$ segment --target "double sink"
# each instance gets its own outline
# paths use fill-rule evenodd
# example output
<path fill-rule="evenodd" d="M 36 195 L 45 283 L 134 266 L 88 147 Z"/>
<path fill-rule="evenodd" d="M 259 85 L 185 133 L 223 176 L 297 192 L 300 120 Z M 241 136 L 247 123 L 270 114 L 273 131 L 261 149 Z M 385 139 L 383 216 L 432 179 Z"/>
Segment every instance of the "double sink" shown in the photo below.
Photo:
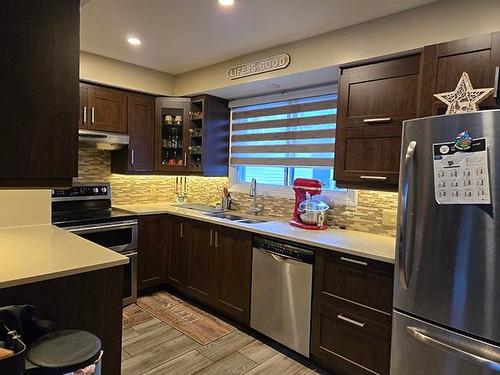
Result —
<path fill-rule="evenodd" d="M 267 220 L 263 220 L 251 219 L 236 215 L 231 214 L 224 212 L 205 212 L 204 215 L 212 217 L 224 219 L 232 221 L 239 223 L 248 224 L 257 224 L 265 222 Z"/>
<path fill-rule="evenodd" d="M 197 211 L 201 211 L 205 215 L 211 217 L 223 219 L 239 223 L 246 224 L 257 224 L 262 223 L 268 221 L 266 220 L 248 218 L 241 216 L 232 214 L 218 210 L 206 205 L 202 204 L 191 204 L 183 203 L 185 204 L 180 204 L 174 205 L 181 208 L 185 208 Z"/>

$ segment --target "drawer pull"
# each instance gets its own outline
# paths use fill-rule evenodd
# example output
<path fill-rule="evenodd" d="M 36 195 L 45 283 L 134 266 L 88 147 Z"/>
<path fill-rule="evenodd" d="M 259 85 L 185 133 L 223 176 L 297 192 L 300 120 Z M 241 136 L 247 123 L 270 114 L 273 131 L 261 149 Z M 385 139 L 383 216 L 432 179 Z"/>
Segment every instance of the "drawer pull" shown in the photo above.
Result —
<path fill-rule="evenodd" d="M 364 266 L 368 266 L 368 263 L 364 261 L 361 261 L 349 258 L 343 257 L 339 258 L 343 261 L 352 263 Z"/>
<path fill-rule="evenodd" d="M 368 124 L 373 123 L 384 123 L 389 122 L 391 121 L 391 117 L 386 117 L 382 118 L 372 118 L 364 119 L 363 122 Z"/>
<path fill-rule="evenodd" d="M 385 176 L 377 176 L 365 175 L 361 175 L 360 177 L 361 179 L 372 180 L 387 180 L 387 177 Z"/>
<path fill-rule="evenodd" d="M 340 314 L 336 317 L 339 319 L 354 325 L 361 328 L 365 328 L 364 327 L 366 323 L 363 322 L 363 323 L 357 321 L 344 316 L 341 314 Z"/>
<path fill-rule="evenodd" d="M 86 124 L 87 122 L 87 106 L 83 106 L 83 123 Z"/>
<path fill-rule="evenodd" d="M 500 94 L 499 89 L 500 89 L 499 85 L 500 77 L 500 66 L 497 66 L 495 69 L 495 76 L 494 95 L 495 100 L 496 98 L 496 103 L 499 104 L 500 104 Z"/>

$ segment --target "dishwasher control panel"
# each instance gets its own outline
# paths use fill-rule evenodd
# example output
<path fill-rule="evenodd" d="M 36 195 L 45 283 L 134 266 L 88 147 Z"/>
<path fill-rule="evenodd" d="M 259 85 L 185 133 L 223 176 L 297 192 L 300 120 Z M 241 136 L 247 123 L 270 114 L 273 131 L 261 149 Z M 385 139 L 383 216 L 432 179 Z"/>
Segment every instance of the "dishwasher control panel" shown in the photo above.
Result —
<path fill-rule="evenodd" d="M 261 249 L 284 257 L 289 258 L 306 263 L 313 264 L 314 254 L 312 250 L 305 249 L 294 245 L 282 242 L 261 237 L 254 237 L 253 242 L 253 247 Z"/>

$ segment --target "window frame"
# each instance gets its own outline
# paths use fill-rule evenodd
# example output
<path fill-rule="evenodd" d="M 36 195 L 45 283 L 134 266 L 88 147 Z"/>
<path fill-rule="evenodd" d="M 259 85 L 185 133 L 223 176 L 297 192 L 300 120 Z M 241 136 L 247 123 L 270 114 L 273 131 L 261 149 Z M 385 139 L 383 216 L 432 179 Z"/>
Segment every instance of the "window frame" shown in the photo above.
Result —
<path fill-rule="evenodd" d="M 336 84 L 310 89 L 290 92 L 286 94 L 279 94 L 269 95 L 253 98 L 248 98 L 236 100 L 229 103 L 230 108 L 262 104 L 293 99 L 306 98 L 304 97 L 318 96 L 327 94 L 338 93 L 338 87 Z M 294 199 L 295 194 L 291 186 L 274 185 L 259 183 L 257 191 L 258 195 L 265 196 L 271 196 Z M 355 204 L 357 199 L 356 190 L 347 189 L 347 191 L 323 190 L 322 194 L 326 196 L 335 204 Z M 248 194 L 250 190 L 250 183 L 244 183 L 238 182 L 238 177 L 237 166 L 229 165 L 229 191 L 239 193 Z M 232 134 L 232 112 L 231 110 L 230 127 Z"/>

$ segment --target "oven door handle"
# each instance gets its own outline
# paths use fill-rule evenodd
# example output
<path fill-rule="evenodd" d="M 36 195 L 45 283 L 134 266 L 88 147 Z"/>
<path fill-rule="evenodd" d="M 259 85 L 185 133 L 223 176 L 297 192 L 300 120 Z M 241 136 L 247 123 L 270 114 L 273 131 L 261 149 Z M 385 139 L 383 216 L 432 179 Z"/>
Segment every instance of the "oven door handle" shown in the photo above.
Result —
<path fill-rule="evenodd" d="M 79 234 L 83 234 L 91 232 L 101 232 L 115 229 L 126 228 L 131 228 L 136 225 L 137 225 L 137 221 L 128 221 L 126 222 L 122 222 L 114 224 L 97 225 L 91 226 L 81 226 L 62 228 L 67 230 L 72 233 Z"/>

